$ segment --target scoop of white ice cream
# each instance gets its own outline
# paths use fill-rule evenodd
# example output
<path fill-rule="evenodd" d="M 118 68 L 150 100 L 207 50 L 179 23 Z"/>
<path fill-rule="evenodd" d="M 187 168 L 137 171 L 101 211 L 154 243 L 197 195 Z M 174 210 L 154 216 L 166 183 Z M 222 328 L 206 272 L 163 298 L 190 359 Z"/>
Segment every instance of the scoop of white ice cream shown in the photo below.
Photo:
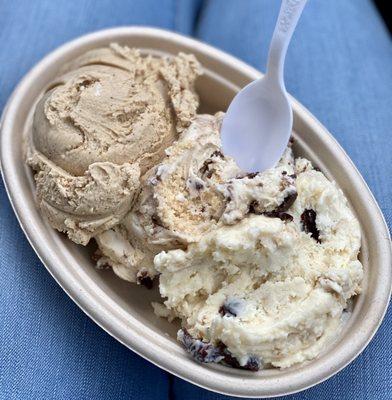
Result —
<path fill-rule="evenodd" d="M 357 259 L 360 246 L 360 228 L 341 191 L 320 172 L 314 170 L 310 167 L 302 173 L 298 168 L 297 186 L 298 198 L 286 212 L 292 219 L 283 220 L 263 215 L 250 215 L 235 225 L 221 227 L 207 234 L 196 243 L 190 244 L 186 250 L 178 249 L 159 253 L 154 260 L 156 269 L 160 272 L 160 290 L 170 315 L 180 318 L 185 330 L 178 336 L 191 352 L 202 345 L 208 347 L 208 354 L 215 354 L 216 358 L 208 361 L 222 361 L 222 354 L 245 368 L 254 367 L 255 360 L 283 368 L 316 357 L 327 343 L 335 338 L 341 323 L 341 317 L 348 299 L 359 292 L 363 273 L 361 264 Z M 310 209 L 314 212 L 314 222 L 308 215 Z M 304 164 L 299 159 L 298 166 Z"/>
<path fill-rule="evenodd" d="M 277 166 L 261 174 L 244 174 L 231 158 L 224 156 L 220 150 L 220 129 L 223 113 L 213 115 L 198 115 L 187 130 L 182 133 L 177 141 L 166 150 L 166 156 L 160 164 L 150 170 L 142 179 L 142 190 L 131 212 L 124 218 L 121 238 L 116 234 L 126 257 L 114 257 L 108 245 L 100 246 L 103 242 L 99 236 L 98 242 L 107 264 L 115 266 L 116 271 L 121 263 L 124 271 L 128 269 L 129 278 L 146 271 L 150 276 L 154 276 L 153 256 L 161 251 L 178 248 L 186 248 L 187 244 L 197 242 L 208 232 L 222 225 L 237 223 L 250 213 L 284 217 L 284 211 L 292 204 L 296 197 L 294 166 L 294 158 L 289 147 Z"/>

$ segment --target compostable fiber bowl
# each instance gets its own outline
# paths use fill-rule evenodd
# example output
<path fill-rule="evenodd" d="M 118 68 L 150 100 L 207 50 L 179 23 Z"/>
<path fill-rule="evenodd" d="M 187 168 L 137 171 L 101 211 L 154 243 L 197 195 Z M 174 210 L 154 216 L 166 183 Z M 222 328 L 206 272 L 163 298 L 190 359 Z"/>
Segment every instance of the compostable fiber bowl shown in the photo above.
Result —
<path fill-rule="evenodd" d="M 86 314 L 121 343 L 160 367 L 186 380 L 210 390 L 235 396 L 254 397 L 267 397 L 287 394 L 302 390 L 323 381 L 343 368 L 361 352 L 375 333 L 387 308 L 391 287 L 391 249 L 389 233 L 379 208 L 367 186 L 351 161 L 339 145 L 313 115 L 292 98 L 296 144 L 295 152 L 312 160 L 329 178 L 334 179 L 343 190 L 360 222 L 363 236 L 361 254 L 365 272 L 363 293 L 356 298 L 352 314 L 336 341 L 315 360 L 285 370 L 267 369 L 255 373 L 216 365 L 198 364 L 186 353 L 175 339 L 177 326 L 155 316 L 150 305 L 150 301 L 159 299 L 159 293 L 120 280 L 110 271 L 98 271 L 93 267 L 88 249 L 74 244 L 53 230 L 39 212 L 35 204 L 33 175 L 25 164 L 23 143 L 31 128 L 31 117 L 35 102 L 45 87 L 56 75 L 63 64 L 90 49 L 105 46 L 112 42 L 139 48 L 151 54 L 173 54 L 183 51 L 195 54 L 204 67 L 205 73 L 198 81 L 197 88 L 201 101 L 201 112 L 213 112 L 226 109 L 231 99 L 240 88 L 261 75 L 258 71 L 235 58 L 200 42 L 166 31 L 142 27 L 126 27 L 106 30 L 87 35 L 66 44 L 50 54 L 28 73 L 15 90 L 4 111 L 1 128 L 1 162 L 3 177 L 13 208 L 28 239 L 45 266 L 59 284 Z"/>

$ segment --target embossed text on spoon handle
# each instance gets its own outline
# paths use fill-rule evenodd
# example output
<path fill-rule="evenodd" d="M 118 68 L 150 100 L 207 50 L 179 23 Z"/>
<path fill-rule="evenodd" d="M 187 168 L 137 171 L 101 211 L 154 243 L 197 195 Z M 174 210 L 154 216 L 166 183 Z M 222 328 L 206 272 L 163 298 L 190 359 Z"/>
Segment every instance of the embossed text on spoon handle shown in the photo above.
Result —
<path fill-rule="evenodd" d="M 271 42 L 268 59 L 267 71 L 267 75 L 278 80 L 279 84 L 284 87 L 283 75 L 285 55 L 292 36 L 307 0 L 282 0 L 280 11 Z"/>

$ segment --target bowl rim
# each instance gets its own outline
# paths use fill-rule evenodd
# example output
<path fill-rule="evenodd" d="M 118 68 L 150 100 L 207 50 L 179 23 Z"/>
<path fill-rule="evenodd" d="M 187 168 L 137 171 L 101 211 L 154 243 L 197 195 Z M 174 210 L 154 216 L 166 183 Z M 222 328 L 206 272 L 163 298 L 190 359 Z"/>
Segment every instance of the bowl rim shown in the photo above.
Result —
<path fill-rule="evenodd" d="M 230 376 L 228 371 L 221 373 L 196 363 L 192 360 L 184 357 L 178 366 L 178 354 L 162 349 L 158 339 L 154 339 L 143 324 L 135 320 L 130 324 L 126 317 L 126 313 L 116 310 L 116 303 L 108 298 L 102 300 L 95 296 L 66 269 L 62 267 L 65 262 L 59 255 L 44 246 L 39 240 L 39 235 L 23 211 L 24 200 L 13 169 L 11 142 L 14 121 L 17 117 L 20 104 L 23 94 L 36 79 L 50 66 L 56 64 L 63 55 L 76 50 L 82 46 L 95 43 L 100 40 L 109 38 L 114 41 L 124 37 L 147 37 L 164 40 L 195 49 L 213 59 L 228 64 L 235 64 L 237 68 L 256 79 L 262 76 L 260 72 L 235 57 L 202 42 L 182 35 L 161 29 L 142 26 L 135 27 L 131 26 L 106 29 L 84 35 L 64 44 L 47 55 L 28 72 L 14 90 L 4 109 L 0 124 L 0 166 L 6 191 L 18 221 L 30 244 L 51 275 L 74 302 L 98 325 L 117 340 L 144 358 L 163 369 L 187 381 L 209 390 L 228 395 L 239 397 L 265 398 L 290 394 L 301 391 L 320 383 L 340 371 L 361 353 L 375 334 L 386 312 L 391 294 L 392 277 L 391 266 L 391 247 L 389 230 L 373 195 L 355 166 L 339 144 L 319 121 L 304 107 L 291 96 L 294 115 L 298 115 L 331 146 L 335 147 L 344 164 L 351 170 L 357 182 L 364 190 L 364 194 L 373 209 L 372 215 L 378 225 L 380 239 L 378 242 L 379 250 L 385 257 L 381 268 L 386 277 L 379 283 L 383 301 L 371 303 L 372 312 L 375 317 L 356 337 L 356 342 L 345 346 L 346 352 L 333 362 L 326 362 L 317 369 L 301 372 L 301 379 L 290 382 L 283 369 L 281 377 L 270 377 L 271 385 L 277 388 L 268 392 L 257 386 L 257 378 L 247 379 L 247 374 L 237 379 Z M 235 380 L 227 390 L 224 383 L 225 372 L 227 380 Z"/>

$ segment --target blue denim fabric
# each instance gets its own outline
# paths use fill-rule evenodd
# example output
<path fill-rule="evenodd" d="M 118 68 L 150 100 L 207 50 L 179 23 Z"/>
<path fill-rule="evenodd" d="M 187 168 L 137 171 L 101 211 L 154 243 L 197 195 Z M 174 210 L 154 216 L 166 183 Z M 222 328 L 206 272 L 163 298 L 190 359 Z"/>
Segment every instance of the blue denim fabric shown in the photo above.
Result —
<path fill-rule="evenodd" d="M 25 239 L 11 210 L 4 189 L 0 183 L 0 399 L 176 399 L 180 400 L 225 399 L 229 397 L 214 394 L 172 377 L 120 345 L 85 316 L 61 290 L 43 267 Z M 392 102 L 392 43 L 370 0 L 309 0 L 288 54 L 286 74 L 288 90 L 315 114 L 337 138 L 354 161 L 369 184 L 381 206 L 388 222 L 392 224 L 392 191 L 390 138 Z M 279 6 L 277 0 L 98 0 L 34 0 L 0 0 L 0 111 L 14 86 L 33 64 L 57 46 L 81 34 L 107 27 L 136 24 L 151 25 L 195 35 L 201 39 L 225 50 L 264 70 L 268 43 Z M 392 326 L 392 315 L 389 311 L 375 338 L 357 360 L 330 380 L 288 399 L 390 399 L 392 391 L 392 340 L 389 334 Z"/>

